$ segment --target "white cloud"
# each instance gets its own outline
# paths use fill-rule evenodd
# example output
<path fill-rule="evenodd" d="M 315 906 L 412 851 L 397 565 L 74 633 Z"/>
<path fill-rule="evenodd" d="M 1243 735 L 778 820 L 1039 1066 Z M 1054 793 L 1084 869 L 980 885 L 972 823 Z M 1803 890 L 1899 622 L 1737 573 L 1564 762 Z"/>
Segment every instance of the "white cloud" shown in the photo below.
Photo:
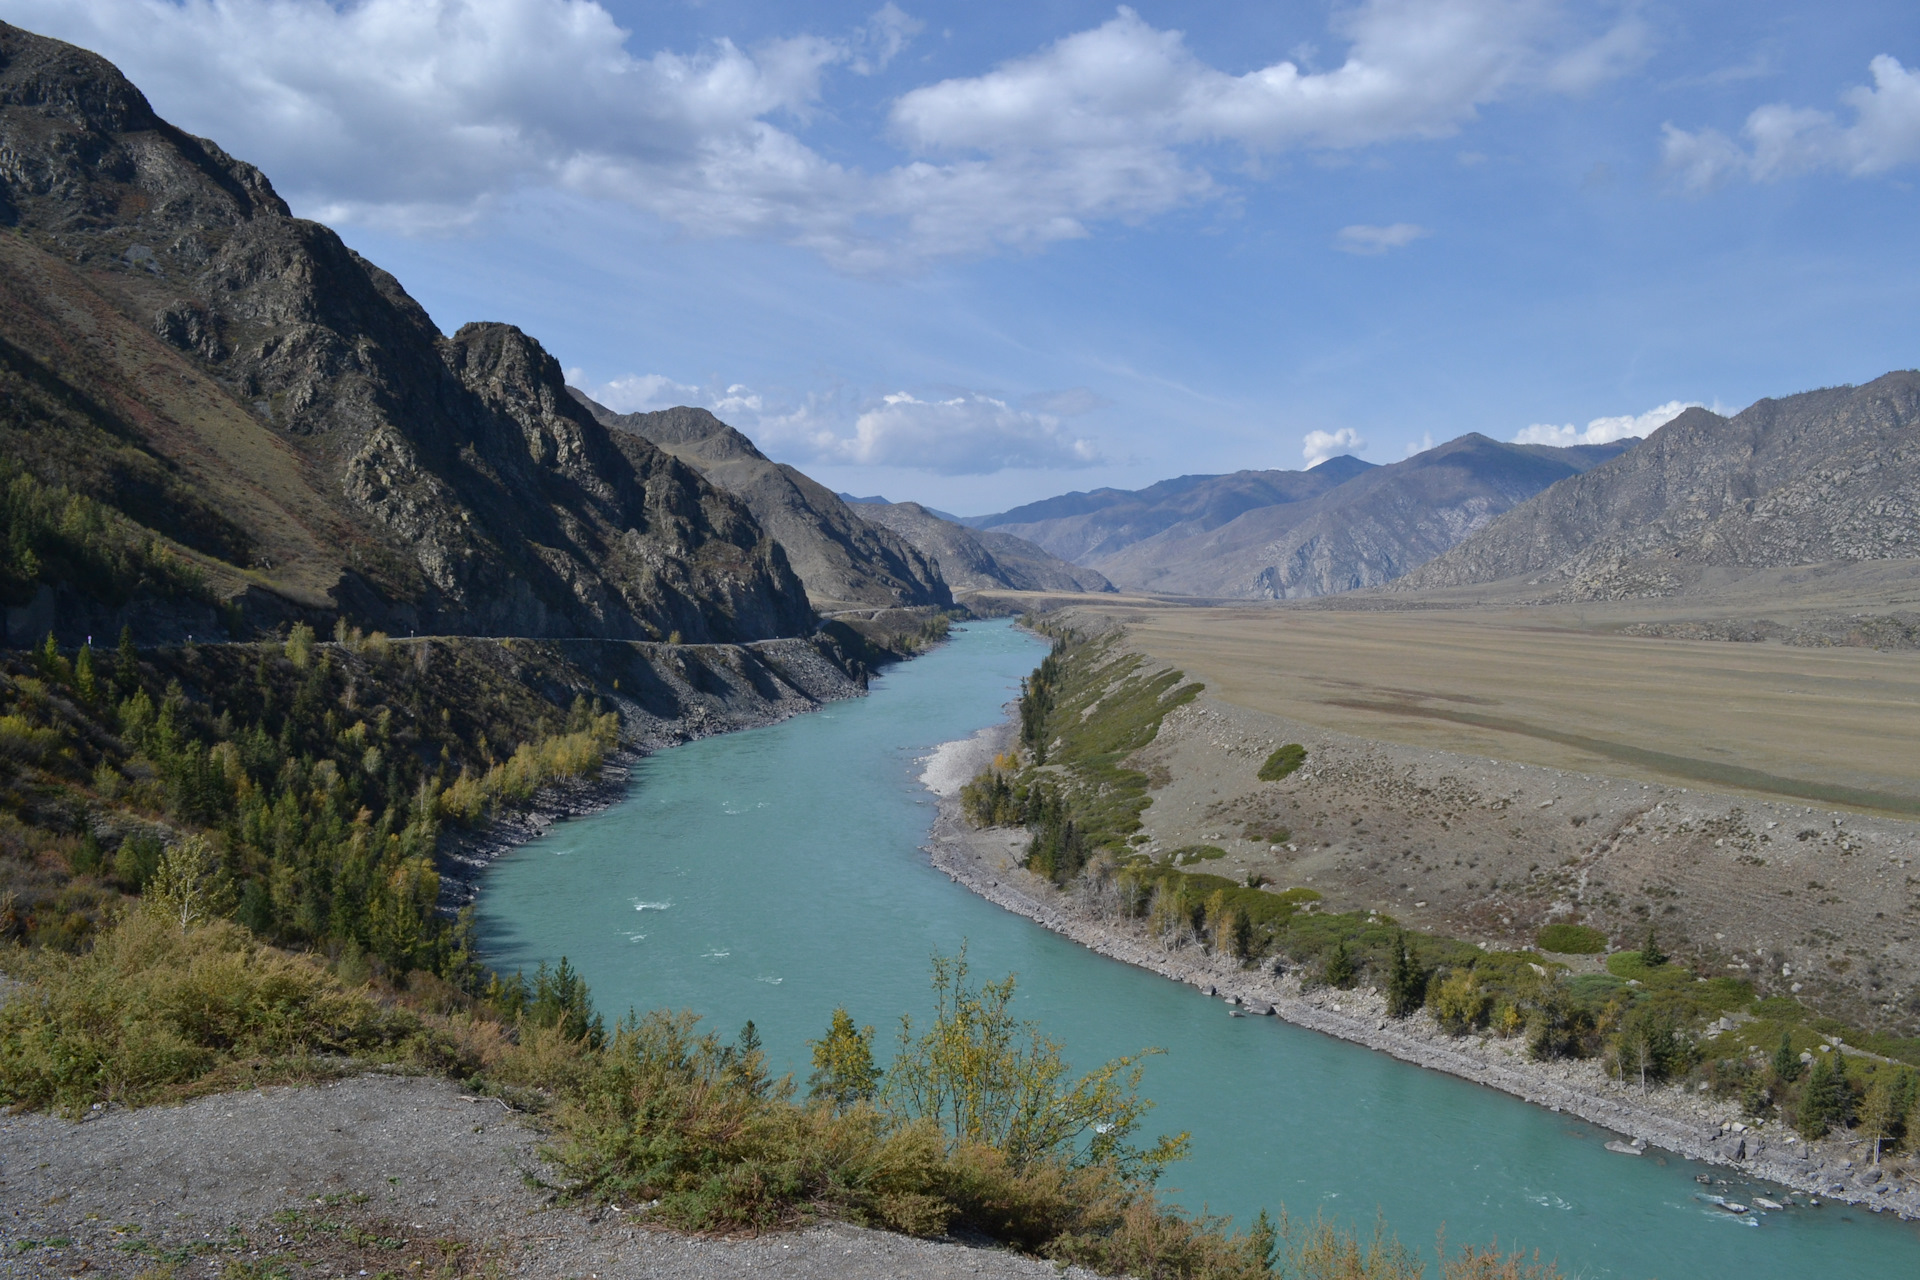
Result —
<path fill-rule="evenodd" d="M 1309 470 L 1332 457 L 1359 452 L 1367 447 L 1365 442 L 1353 428 L 1341 428 L 1331 433 L 1323 430 L 1310 431 L 1303 438 L 1303 454 Z"/>
<path fill-rule="evenodd" d="M 1851 123 L 1843 124 L 1830 112 L 1780 103 L 1764 105 L 1751 112 L 1741 130 L 1743 144 L 1710 127 L 1688 132 L 1669 124 L 1663 126 L 1663 159 L 1668 170 L 1690 194 L 1705 193 L 1738 176 L 1765 182 L 1812 172 L 1833 171 L 1859 178 L 1920 162 L 1920 70 L 1908 70 L 1893 56 L 1881 55 L 1870 60 L 1873 85 L 1855 85 L 1840 96 L 1855 114 Z"/>
<path fill-rule="evenodd" d="M 1631 20 L 1599 34 L 1578 32 L 1564 0 L 1363 0 L 1333 21 L 1346 53 L 1322 72 L 1285 60 L 1236 76 L 1201 62 L 1178 31 L 1156 30 L 1131 10 L 982 75 L 914 88 L 892 104 L 890 134 L 911 153 L 895 166 L 865 169 L 826 158 L 801 139 L 835 68 L 874 75 L 895 60 L 921 24 L 890 1 L 852 33 L 796 36 L 743 48 L 723 39 L 690 51 L 630 52 L 630 36 L 596 0 L 5 0 L 8 19 L 104 52 L 152 94 L 163 113 L 263 166 L 304 213 L 424 231 L 464 223 L 522 187 L 543 185 L 627 204 L 696 236 L 755 236 L 807 247 L 846 271 L 877 273 L 913 268 L 932 257 L 1034 247 L 1086 235 L 1092 223 L 1137 220 L 1221 192 L 1212 169 L 1220 143 L 1257 155 L 1295 148 L 1342 149 L 1455 134 L 1488 102 L 1520 92 L 1579 92 L 1630 64 L 1644 41 Z"/>
<path fill-rule="evenodd" d="M 904 392 L 891 394 L 858 416 L 851 437 L 826 430 L 816 432 L 809 443 L 820 460 L 865 465 L 915 468 L 945 475 L 981 475 L 1014 468 L 1069 469 L 1093 465 L 1102 460 L 1092 441 L 1071 435 L 1054 416 L 1017 409 L 998 399 L 977 392 L 940 400 L 922 400 Z"/>
<path fill-rule="evenodd" d="M 566 370 L 567 380 L 597 402 L 618 413 L 649 412 L 678 405 L 696 403 L 701 389 L 696 385 L 683 384 L 661 374 L 625 374 L 604 383 L 590 384 L 585 379 L 583 370 L 572 368 Z"/>
<path fill-rule="evenodd" d="M 1336 234 L 1335 247 L 1346 253 L 1367 256 L 1382 254 L 1392 249 L 1401 248 L 1432 233 L 1427 229 L 1413 223 L 1397 223 L 1385 226 L 1358 224 L 1344 227 Z"/>
<path fill-rule="evenodd" d="M 1700 403 L 1674 400 L 1639 414 L 1604 417 L 1591 420 L 1583 431 L 1573 425 L 1534 424 L 1523 429 L 1513 438 L 1516 444 L 1543 444 L 1561 447 L 1610 443 L 1621 439 L 1642 438 L 1668 423 L 1688 408 L 1701 407 Z"/>
<path fill-rule="evenodd" d="M 1431 432 L 1423 432 L 1422 438 L 1418 441 L 1409 441 L 1404 447 L 1403 458 L 1410 458 L 1434 448 L 1434 443 Z"/>

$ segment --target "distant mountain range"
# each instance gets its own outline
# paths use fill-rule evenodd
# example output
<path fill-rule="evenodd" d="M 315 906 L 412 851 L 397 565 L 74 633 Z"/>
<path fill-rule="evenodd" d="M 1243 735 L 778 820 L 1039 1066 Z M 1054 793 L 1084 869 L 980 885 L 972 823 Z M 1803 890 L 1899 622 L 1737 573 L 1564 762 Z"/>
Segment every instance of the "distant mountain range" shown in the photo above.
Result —
<path fill-rule="evenodd" d="M 1072 494 L 966 521 L 975 528 L 1016 534 L 1102 573 L 1122 588 L 1181 595 L 1280 599 L 1318 596 L 1387 583 L 1459 543 L 1495 517 L 1563 479 L 1627 451 L 1632 442 L 1568 448 L 1507 444 L 1471 433 L 1398 463 L 1378 467 L 1349 456 L 1335 457 L 1307 471 L 1246 471 L 1217 476 L 1185 476 L 1136 491 L 1106 489 Z"/>
<path fill-rule="evenodd" d="M 1920 373 L 1899 370 L 1860 387 L 1837 387 L 1757 402 L 1731 419 L 1698 408 L 1688 410 L 1624 455 L 1551 487 L 1395 584 L 1400 589 L 1451 587 L 1521 578 L 1579 600 L 1669 594 L 1706 566 L 1749 569 L 1920 557 Z"/>

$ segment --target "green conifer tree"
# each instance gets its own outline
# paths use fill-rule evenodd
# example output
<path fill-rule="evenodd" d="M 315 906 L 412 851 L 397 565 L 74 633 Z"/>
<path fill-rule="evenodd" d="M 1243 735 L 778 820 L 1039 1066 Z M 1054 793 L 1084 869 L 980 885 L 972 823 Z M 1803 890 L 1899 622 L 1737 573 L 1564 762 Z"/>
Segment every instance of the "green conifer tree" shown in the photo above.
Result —
<path fill-rule="evenodd" d="M 1816 1054 L 1814 1063 L 1795 1115 L 1795 1127 L 1804 1138 L 1813 1139 L 1825 1136 L 1833 1127 L 1839 1106 L 1838 1092 L 1833 1067 L 1828 1056 Z"/>
<path fill-rule="evenodd" d="M 130 696 L 139 686 L 137 653 L 133 643 L 130 626 L 123 626 L 117 645 L 113 676 L 115 689 L 122 698 Z"/>
<path fill-rule="evenodd" d="M 1427 983 L 1425 974 L 1414 959 L 1407 946 L 1405 934 L 1403 930 L 1396 935 L 1395 951 L 1388 981 L 1387 998 L 1389 1015 L 1395 1018 L 1404 1018 L 1409 1016 L 1424 1004 Z"/>
<path fill-rule="evenodd" d="M 1324 978 L 1329 985 L 1339 988 L 1350 987 L 1355 980 L 1357 969 L 1346 941 L 1342 938 L 1337 941 L 1324 966 Z"/>
<path fill-rule="evenodd" d="M 1669 957 L 1660 947 L 1657 941 L 1654 928 L 1650 925 L 1648 929 L 1646 939 L 1641 951 L 1641 961 L 1647 968 L 1656 968 L 1668 963 Z"/>
<path fill-rule="evenodd" d="M 1799 1078 L 1803 1066 L 1797 1055 L 1793 1052 L 1790 1033 L 1783 1031 L 1780 1042 L 1773 1056 L 1771 1065 L 1773 1073 L 1780 1082 L 1791 1084 Z"/>

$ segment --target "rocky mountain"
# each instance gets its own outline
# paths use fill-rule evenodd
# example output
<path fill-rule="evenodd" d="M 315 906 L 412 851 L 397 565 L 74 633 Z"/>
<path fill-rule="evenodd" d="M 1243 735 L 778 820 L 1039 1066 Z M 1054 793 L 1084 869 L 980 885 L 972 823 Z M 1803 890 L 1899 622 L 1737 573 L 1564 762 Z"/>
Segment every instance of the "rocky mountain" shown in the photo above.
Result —
<path fill-rule="evenodd" d="M 1367 469 L 1310 499 L 1253 508 L 1208 532 L 1194 533 L 1179 525 L 1096 561 L 1105 573 L 1126 586 L 1170 594 L 1281 599 L 1322 596 L 1386 583 L 1444 552 L 1506 510 L 1627 446 L 1589 446 L 1578 451 L 1496 442 L 1476 432 L 1396 463 Z"/>
<path fill-rule="evenodd" d="M 1708 566 L 1754 569 L 1843 561 L 1920 558 L 1920 371 L 1892 372 L 1864 386 L 1830 388 L 1756 403 L 1732 418 L 1691 408 L 1624 455 L 1541 493 L 1395 585 L 1406 588 L 1450 587 L 1524 577 L 1583 600 L 1669 594 Z"/>
<path fill-rule="evenodd" d="M 976 530 L 942 517 L 915 502 L 863 504 L 857 509 L 864 520 L 892 531 L 932 561 L 954 592 L 997 589 L 1027 591 L 1108 592 L 1114 587 L 1100 572 L 1067 562 L 1031 542 L 999 530 Z"/>
<path fill-rule="evenodd" d="M 1066 494 L 992 515 L 968 518 L 963 522 L 976 529 L 994 530 L 1027 539 L 1062 559 L 1093 565 L 1137 542 L 1176 529 L 1185 534 L 1206 533 L 1252 509 L 1300 502 L 1320 495 L 1371 468 L 1372 464 L 1343 454 L 1306 471 L 1242 471 L 1225 475 L 1191 475 L 1160 482 L 1136 492 L 1108 488 Z"/>
<path fill-rule="evenodd" d="M 885 528 L 869 524 L 838 496 L 791 466 L 772 462 L 744 435 L 701 408 L 679 407 L 648 413 L 616 414 L 573 388 L 571 394 L 608 429 L 641 437 L 702 473 L 712 483 L 740 498 L 763 528 L 780 542 L 816 609 L 827 611 L 862 608 L 953 604 L 949 585 L 925 555 Z"/>
<path fill-rule="evenodd" d="M 446 337 L 392 276 L 356 255 L 326 226 L 294 217 L 261 172 L 158 118 L 136 88 L 99 56 L 0 23 L 0 391 L 0 461 L 6 468 L 6 561 L 0 573 L 11 637 L 111 632 L 127 620 L 148 639 L 336 617 L 392 631 L 739 640 L 807 632 L 814 616 L 784 553 L 742 504 L 639 436 L 607 429 L 568 394 L 555 360 L 514 327 L 479 323 Z"/>

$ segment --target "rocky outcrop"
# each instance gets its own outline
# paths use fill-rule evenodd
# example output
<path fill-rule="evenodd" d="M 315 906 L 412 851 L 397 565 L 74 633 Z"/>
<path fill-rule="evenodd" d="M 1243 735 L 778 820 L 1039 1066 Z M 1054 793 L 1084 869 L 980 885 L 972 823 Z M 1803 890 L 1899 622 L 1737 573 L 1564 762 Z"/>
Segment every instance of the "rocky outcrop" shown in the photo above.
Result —
<path fill-rule="evenodd" d="M 0 238 L 0 393 L 0 434 L 36 478 L 93 496 L 127 518 L 134 538 L 156 534 L 195 561 L 244 620 L 248 587 L 280 596 L 288 610 L 397 630 L 733 641 L 805 632 L 814 618 L 781 548 L 741 505 L 641 439 L 613 435 L 567 394 L 556 363 L 530 338 L 506 325 L 471 325 L 447 339 L 393 277 L 358 256 L 324 225 L 294 218 L 260 171 L 165 123 L 112 65 L 85 51 L 0 24 L 0 215 L 16 232 Z M 114 604 L 144 631 L 165 630 L 135 601 Z"/>
<path fill-rule="evenodd" d="M 1525 576 L 1579 600 L 1672 594 L 1703 565 L 1753 569 L 1829 562 L 1909 558 L 1920 554 L 1920 373 L 1902 370 L 1860 387 L 1839 387 L 1756 403 L 1732 418 L 1692 408 L 1655 432 L 1637 449 L 1518 506 L 1473 538 L 1397 584 L 1402 589 L 1460 586 Z"/>
<path fill-rule="evenodd" d="M 915 502 L 862 504 L 858 510 L 866 520 L 891 530 L 930 560 L 955 592 L 995 590 L 1070 592 L 1109 592 L 1114 587 L 1102 573 L 1065 561 L 1033 543 L 999 530 L 975 530 L 937 515 Z"/>
<path fill-rule="evenodd" d="M 645 439 L 693 468 L 744 503 L 764 529 L 780 542 L 816 609 L 831 611 L 872 607 L 951 606 L 949 585 L 926 556 L 885 528 L 872 525 L 834 493 L 789 465 L 772 462 L 745 436 L 704 409 L 683 406 L 649 413 L 615 414 L 575 389 L 570 394 L 618 437 Z"/>

